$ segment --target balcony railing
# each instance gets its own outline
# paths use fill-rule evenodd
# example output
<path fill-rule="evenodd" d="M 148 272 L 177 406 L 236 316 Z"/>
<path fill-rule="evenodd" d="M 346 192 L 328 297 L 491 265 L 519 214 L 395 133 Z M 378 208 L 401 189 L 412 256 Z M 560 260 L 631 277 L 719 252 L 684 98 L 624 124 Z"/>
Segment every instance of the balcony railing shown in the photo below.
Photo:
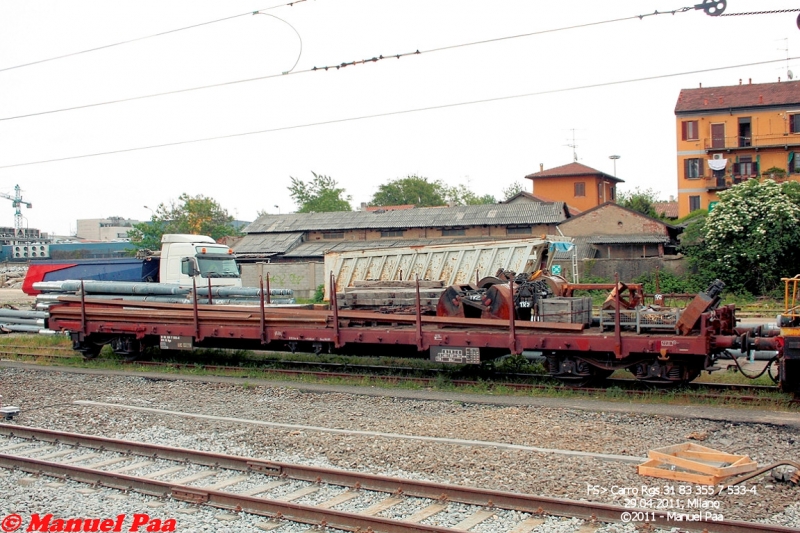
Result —
<path fill-rule="evenodd" d="M 724 150 L 740 148 L 747 148 L 800 146 L 800 134 L 767 134 L 769 135 L 749 136 L 721 137 L 709 137 L 703 139 L 704 149 L 712 151 L 715 150 Z"/>

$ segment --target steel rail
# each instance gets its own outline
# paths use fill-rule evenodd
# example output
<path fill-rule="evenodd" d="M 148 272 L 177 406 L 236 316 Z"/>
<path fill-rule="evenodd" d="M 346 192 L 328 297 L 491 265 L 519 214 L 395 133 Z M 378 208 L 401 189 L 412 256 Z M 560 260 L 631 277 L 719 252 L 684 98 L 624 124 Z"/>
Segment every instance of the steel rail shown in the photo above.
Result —
<path fill-rule="evenodd" d="M 308 376 L 322 379 L 335 378 L 363 380 L 370 379 L 384 383 L 411 383 L 429 386 L 437 383 L 440 379 L 415 376 L 369 374 L 346 372 L 319 371 L 264 367 L 235 366 L 189 363 L 175 363 L 155 361 L 124 360 L 122 364 L 155 367 L 166 367 L 178 370 L 185 368 L 224 372 L 256 372 L 289 376 Z M 457 387 L 486 386 L 523 391 L 548 390 L 555 388 L 586 394 L 604 394 L 609 392 L 608 387 L 580 387 L 562 383 L 556 384 L 480 381 L 464 379 L 452 379 L 447 382 Z M 787 404 L 798 403 L 795 399 L 777 397 L 714 393 L 692 394 L 685 392 L 685 396 L 690 399 L 738 402 L 750 404 Z M 691 389 L 696 390 L 706 386 L 718 390 L 747 391 L 780 393 L 779 387 L 713 383 L 688 383 Z M 634 389 L 619 389 L 614 392 L 634 397 L 673 393 L 674 389 L 666 388 Z M 0 351 L 0 356 L 7 354 L 21 357 L 59 359 L 71 359 L 81 354 L 63 355 L 9 352 Z M 609 380 L 611 386 L 616 382 L 629 385 L 638 385 L 635 380 L 627 379 Z M 547 375 L 529 375 L 545 379 Z M 393 367 L 378 366 L 383 371 Z M 368 365 L 354 365 L 360 367 L 368 367 Z M 334 364 L 345 367 L 349 365 L 343 364 Z M 316 364 L 310 361 L 309 365 Z"/>
<path fill-rule="evenodd" d="M 19 438 L 85 447 L 221 468 L 261 473 L 317 483 L 325 483 L 374 491 L 532 513 L 575 517 L 602 522 L 619 522 L 623 513 L 637 510 L 602 503 L 561 499 L 375 475 L 334 469 L 284 463 L 121 440 L 6 424 L 0 424 L 0 434 Z M 46 471 L 85 482 L 126 490 L 130 489 L 218 507 L 287 518 L 291 520 L 343 528 L 371 528 L 375 531 L 445 533 L 452 529 L 342 512 L 219 491 L 180 486 L 167 482 L 29 458 L 0 454 L 0 464 L 32 472 Z M 692 524 L 681 523 L 680 528 L 713 533 L 788 533 L 796 530 L 781 526 L 730 520 L 715 521 L 702 519 Z"/>

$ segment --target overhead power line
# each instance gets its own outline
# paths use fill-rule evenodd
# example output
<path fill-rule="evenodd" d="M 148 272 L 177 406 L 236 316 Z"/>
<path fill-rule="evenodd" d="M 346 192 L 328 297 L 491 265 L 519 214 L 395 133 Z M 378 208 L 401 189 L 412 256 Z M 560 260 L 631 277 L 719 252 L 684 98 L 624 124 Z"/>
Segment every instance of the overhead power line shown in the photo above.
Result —
<path fill-rule="evenodd" d="M 632 20 L 641 20 L 648 17 L 681 13 L 700 8 L 696 6 L 666 11 L 655 11 L 651 13 L 550 29 L 457 44 L 422 50 L 417 49 L 413 51 L 396 54 L 375 56 L 365 59 L 299 70 L 286 72 L 244 79 L 149 94 L 57 109 L 4 117 L 0 117 L 0 121 L 6 121 L 91 108 L 190 92 L 281 77 L 318 71 L 336 70 L 350 66 L 372 63 L 387 59 L 398 59 L 409 56 L 427 54 L 468 47 L 540 35 Z M 251 12 L 247 15 L 256 13 Z"/>
<path fill-rule="evenodd" d="M 512 95 L 503 96 L 424 107 L 328 120 L 245 132 L 144 146 L 42 160 L 0 166 L 0 169 L 4 169 L 94 157 L 154 149 L 247 136 L 349 122 L 450 108 L 516 99 L 535 96 L 619 85 L 677 77 L 689 75 L 763 65 L 798 59 L 799 57 L 769 60 L 750 63 L 704 69 L 599 83 Z"/>
<path fill-rule="evenodd" d="M 295 0 L 291 2 L 258 10 L 230 16 L 170 30 L 154 34 L 131 39 L 84 50 L 61 55 L 4 68 L 0 68 L 0 72 L 12 70 L 80 55 L 145 40 L 200 27 L 241 17 L 252 15 L 260 11 L 265 11 L 287 6 L 291 6 L 297 3 L 305 2 L 307 0 Z"/>

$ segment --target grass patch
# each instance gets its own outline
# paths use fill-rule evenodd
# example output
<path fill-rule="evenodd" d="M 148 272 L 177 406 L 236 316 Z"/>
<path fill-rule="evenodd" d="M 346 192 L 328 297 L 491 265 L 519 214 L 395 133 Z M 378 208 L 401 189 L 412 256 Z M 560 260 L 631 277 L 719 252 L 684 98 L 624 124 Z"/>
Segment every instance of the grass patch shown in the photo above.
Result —
<path fill-rule="evenodd" d="M 789 404 L 790 396 L 776 391 L 743 391 L 740 396 L 758 397 L 759 401 L 739 402 L 715 398 L 721 393 L 710 388 L 672 389 L 654 389 L 632 396 L 619 387 L 608 387 L 601 391 L 572 388 L 546 378 L 536 379 L 537 388 L 520 390 L 501 382 L 506 381 L 500 373 L 544 373 L 541 364 L 533 363 L 520 356 L 511 356 L 479 366 L 451 367 L 426 360 L 389 357 L 361 357 L 326 354 L 315 355 L 237 350 L 203 350 L 163 353 L 154 349 L 150 356 L 176 366 L 153 366 L 145 364 L 127 363 L 106 345 L 97 359 L 86 360 L 80 355 L 65 358 L 65 348 L 72 348 L 68 338 L 36 335 L 0 336 L 0 350 L 18 351 L 20 356 L 8 355 L 8 359 L 53 366 L 58 365 L 79 368 L 162 374 L 173 376 L 225 376 L 245 379 L 241 386 L 244 391 L 260 386 L 250 380 L 267 380 L 279 382 L 372 387 L 386 389 L 421 390 L 467 393 L 491 396 L 522 396 L 652 403 L 767 408 L 797 411 L 798 407 Z M 344 375 L 325 377 L 299 371 L 290 374 L 278 372 L 281 363 L 291 361 L 343 364 L 349 366 L 364 365 L 403 366 L 407 375 L 397 375 L 397 369 L 387 369 L 385 375 Z M 737 372 L 720 371 L 700 376 L 695 382 L 738 384 L 774 385 L 766 375 L 753 382 Z M 415 371 L 442 370 L 426 383 L 402 378 L 414 376 Z M 34 350 L 62 357 L 50 358 L 23 355 Z M 631 373 L 623 370 L 615 372 L 614 377 L 632 379 Z M 459 385 L 456 380 L 476 381 L 468 385 Z M 207 368 L 207 365 L 230 367 L 226 368 Z"/>

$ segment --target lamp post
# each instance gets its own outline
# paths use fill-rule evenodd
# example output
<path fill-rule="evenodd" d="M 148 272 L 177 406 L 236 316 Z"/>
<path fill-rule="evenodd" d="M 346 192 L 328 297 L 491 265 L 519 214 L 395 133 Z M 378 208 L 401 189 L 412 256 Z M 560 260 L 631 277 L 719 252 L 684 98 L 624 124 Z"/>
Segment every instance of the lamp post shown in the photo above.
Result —
<path fill-rule="evenodd" d="M 613 160 L 614 168 L 614 177 L 616 177 L 616 161 L 622 157 L 619 155 L 612 155 L 608 157 L 610 158 L 609 159 Z"/>

